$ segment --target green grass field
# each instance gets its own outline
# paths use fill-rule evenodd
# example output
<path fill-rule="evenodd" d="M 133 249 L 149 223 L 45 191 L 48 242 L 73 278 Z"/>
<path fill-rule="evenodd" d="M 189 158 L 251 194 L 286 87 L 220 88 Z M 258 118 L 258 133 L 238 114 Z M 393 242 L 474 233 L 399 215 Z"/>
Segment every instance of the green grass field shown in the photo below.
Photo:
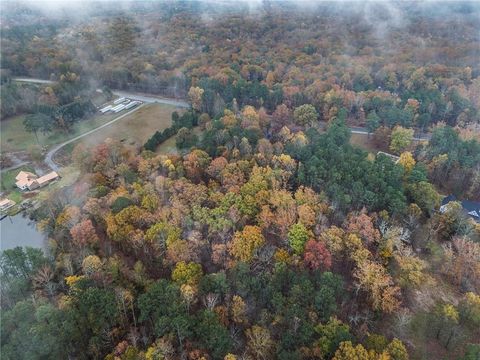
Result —
<path fill-rule="evenodd" d="M 15 182 L 16 184 L 15 176 L 21 171 L 26 171 L 30 172 L 35 173 L 34 168 L 27 165 L 25 165 L 13 170 L 7 171 L 1 174 L 1 187 L 2 191 L 9 191 L 15 189 L 16 187 Z"/>
<path fill-rule="evenodd" d="M 176 154 L 178 153 L 178 149 L 176 147 L 176 136 L 174 135 L 162 143 L 158 146 L 155 152 L 157 154 Z"/>
<path fill-rule="evenodd" d="M 23 200 L 22 192 L 16 187 L 15 182 L 16 182 L 15 178 L 20 171 L 26 171 L 35 173 L 34 169 L 27 165 L 16 169 L 1 173 L 0 177 L 1 181 L 0 180 L 1 188 L 2 192 L 7 192 L 8 194 L 7 198 L 8 198 L 14 201 L 18 204 Z"/>
<path fill-rule="evenodd" d="M 33 133 L 26 132 L 23 125 L 23 120 L 26 115 L 21 115 L 2 120 L 0 123 L 0 129 L 1 151 L 4 152 L 28 150 L 30 147 L 39 145 L 48 147 L 62 142 L 79 135 L 115 118 L 119 114 L 114 114 L 102 115 L 98 113 L 91 118 L 77 122 L 73 127 L 71 132 L 67 133 L 58 131 L 45 135 L 38 133 L 38 142 Z"/>
<path fill-rule="evenodd" d="M 374 143 L 373 139 L 373 135 L 368 136 L 364 134 L 351 134 L 350 140 L 350 144 L 358 147 L 370 153 L 376 154 L 378 151 L 382 151 L 391 152 L 390 150 L 386 149 L 381 149 Z M 411 147 L 409 151 L 413 151 L 416 146 L 421 143 L 418 141 L 413 141 Z"/>

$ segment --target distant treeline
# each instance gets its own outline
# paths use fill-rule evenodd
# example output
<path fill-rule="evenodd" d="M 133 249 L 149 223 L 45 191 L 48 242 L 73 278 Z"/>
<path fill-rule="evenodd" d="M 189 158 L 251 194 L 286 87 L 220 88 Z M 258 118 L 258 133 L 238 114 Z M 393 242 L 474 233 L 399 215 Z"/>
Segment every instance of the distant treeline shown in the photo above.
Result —
<path fill-rule="evenodd" d="M 214 9 L 204 10 L 213 18 L 209 26 L 195 20 L 204 5 L 189 2 L 179 5 L 139 5 L 140 11 L 117 17 L 115 9 L 95 9 L 96 15 L 83 24 L 56 21 L 42 18 L 41 13 L 29 15 L 34 24 L 24 26 L 25 8 L 7 9 L 14 25 L 3 26 L 2 67 L 15 75 L 48 78 L 72 72 L 101 86 L 160 94 L 171 97 L 184 97 L 191 86 L 204 89 L 202 111 L 214 116 L 220 115 L 225 107 L 252 105 L 272 112 L 283 103 L 291 109 L 308 103 L 315 107 L 322 121 L 331 121 L 342 107 L 347 110 L 346 123 L 357 126 L 367 126 L 371 132 L 382 126 L 393 128 L 398 125 L 425 131 L 440 122 L 463 128 L 478 123 L 480 78 L 478 35 L 478 7 L 450 5 L 394 6 L 402 18 L 409 18 L 413 13 L 412 26 L 396 29 L 393 21 L 378 19 L 374 26 L 364 15 L 362 7 L 352 6 L 347 12 L 325 3 L 306 13 L 297 8 L 271 3 L 254 18 L 247 12 L 218 12 L 218 3 Z M 379 4 L 374 6 L 379 12 L 388 13 L 386 5 Z M 2 107 L 17 106 L 18 99 L 4 105 L 2 96 Z M 378 39 L 378 31 L 381 27 L 384 39 Z M 106 15 L 100 22 L 98 13 L 103 11 Z"/>
<path fill-rule="evenodd" d="M 95 89 L 91 87 L 87 81 L 74 73 L 67 71 L 59 77 L 58 81 L 52 84 L 40 85 L 42 84 L 20 83 L 13 81 L 7 72 L 2 72 L 1 77 L 2 80 L 0 89 L 1 97 L 1 119 L 16 115 L 27 113 L 36 113 L 40 112 L 52 116 L 61 116 L 69 121 L 82 117 L 92 110 L 94 111 L 94 106 L 90 100 Z M 108 94 L 108 90 L 104 93 Z"/>

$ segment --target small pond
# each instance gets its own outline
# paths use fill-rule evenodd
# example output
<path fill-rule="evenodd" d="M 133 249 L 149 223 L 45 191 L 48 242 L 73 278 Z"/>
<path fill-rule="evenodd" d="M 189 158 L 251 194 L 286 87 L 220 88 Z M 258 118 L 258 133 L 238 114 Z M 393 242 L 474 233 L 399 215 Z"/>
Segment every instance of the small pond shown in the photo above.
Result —
<path fill-rule="evenodd" d="M 37 230 L 36 227 L 35 222 L 29 219 L 23 211 L 14 216 L 8 216 L 0 221 L 0 250 L 3 251 L 3 250 L 15 248 L 15 246 L 40 248 L 46 251 L 47 249 L 47 242 L 44 235 Z"/>

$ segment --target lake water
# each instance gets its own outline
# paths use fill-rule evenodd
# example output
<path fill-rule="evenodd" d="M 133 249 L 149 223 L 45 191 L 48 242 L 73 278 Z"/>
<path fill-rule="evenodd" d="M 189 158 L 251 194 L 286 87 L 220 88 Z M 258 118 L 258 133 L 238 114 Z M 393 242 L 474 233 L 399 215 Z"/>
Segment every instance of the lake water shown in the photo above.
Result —
<path fill-rule="evenodd" d="M 18 246 L 24 247 L 28 246 L 36 248 L 40 248 L 46 251 L 47 247 L 47 242 L 44 235 L 36 229 L 35 223 L 22 213 L 20 213 L 14 216 L 7 217 L 0 221 L 0 250 L 12 249 Z"/>

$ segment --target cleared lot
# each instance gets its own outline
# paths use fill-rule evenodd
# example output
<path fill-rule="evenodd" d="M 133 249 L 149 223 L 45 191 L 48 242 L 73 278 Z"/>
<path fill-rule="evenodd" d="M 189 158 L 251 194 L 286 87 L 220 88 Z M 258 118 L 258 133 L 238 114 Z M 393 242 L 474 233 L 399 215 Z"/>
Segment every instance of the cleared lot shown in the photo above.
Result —
<path fill-rule="evenodd" d="M 143 145 L 157 130 L 161 131 L 171 125 L 171 114 L 175 111 L 181 113 L 183 110 L 171 105 L 154 103 L 150 104 L 144 104 L 140 109 L 111 125 L 83 138 L 79 141 L 85 144 L 94 145 L 101 143 L 107 138 L 111 138 L 117 140 L 133 145 Z"/>

